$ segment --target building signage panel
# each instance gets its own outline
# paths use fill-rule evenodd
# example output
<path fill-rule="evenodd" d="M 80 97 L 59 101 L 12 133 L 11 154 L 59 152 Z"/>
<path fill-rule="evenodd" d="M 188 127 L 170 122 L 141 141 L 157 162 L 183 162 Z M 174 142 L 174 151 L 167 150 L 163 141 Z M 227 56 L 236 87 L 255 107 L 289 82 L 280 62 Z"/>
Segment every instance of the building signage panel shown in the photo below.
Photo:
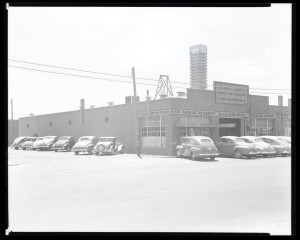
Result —
<path fill-rule="evenodd" d="M 216 112 L 215 115 L 221 117 L 249 117 L 249 114 L 247 113 L 242 113 L 226 112 Z"/>
<path fill-rule="evenodd" d="M 214 87 L 216 103 L 235 104 L 248 104 L 249 86 L 222 82 L 218 82 L 214 81 Z"/>
<path fill-rule="evenodd" d="M 205 111 L 191 110 L 177 109 L 173 109 L 173 114 L 189 115 L 195 115 L 208 116 L 212 116 L 216 113 L 213 111 Z"/>

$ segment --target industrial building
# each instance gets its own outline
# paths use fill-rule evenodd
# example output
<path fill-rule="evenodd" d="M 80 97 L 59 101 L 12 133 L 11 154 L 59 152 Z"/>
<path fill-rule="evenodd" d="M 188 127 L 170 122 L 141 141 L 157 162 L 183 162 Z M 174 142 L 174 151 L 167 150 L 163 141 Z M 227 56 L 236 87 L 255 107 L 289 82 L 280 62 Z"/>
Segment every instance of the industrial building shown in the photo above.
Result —
<path fill-rule="evenodd" d="M 220 82 L 214 82 L 214 90 L 204 90 L 188 88 L 185 95 L 166 97 L 154 100 L 137 102 L 137 112 L 139 125 L 141 148 L 141 153 L 168 155 L 175 155 L 175 149 L 181 136 L 204 135 L 210 137 L 215 141 L 220 137 L 226 135 L 233 135 L 237 136 L 246 135 L 285 135 L 290 136 L 291 126 L 291 104 L 284 106 L 282 96 L 279 96 L 278 105 L 269 105 L 269 96 L 249 95 L 249 86 Z M 77 138 L 87 135 L 92 136 L 114 136 L 125 145 L 125 153 L 136 153 L 136 139 L 134 121 L 134 105 L 127 97 L 125 104 L 88 109 L 84 108 L 84 100 L 81 100 L 81 110 L 35 116 L 24 117 L 19 119 L 19 136 L 71 135 Z"/>

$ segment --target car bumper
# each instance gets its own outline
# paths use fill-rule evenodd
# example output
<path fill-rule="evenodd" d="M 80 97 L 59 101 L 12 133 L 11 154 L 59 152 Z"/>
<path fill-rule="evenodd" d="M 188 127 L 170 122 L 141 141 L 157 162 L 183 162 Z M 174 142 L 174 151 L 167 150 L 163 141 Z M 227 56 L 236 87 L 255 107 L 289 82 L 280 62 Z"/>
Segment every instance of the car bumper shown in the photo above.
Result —
<path fill-rule="evenodd" d="M 76 148 L 71 150 L 74 152 L 85 152 L 89 150 L 86 148 Z"/>

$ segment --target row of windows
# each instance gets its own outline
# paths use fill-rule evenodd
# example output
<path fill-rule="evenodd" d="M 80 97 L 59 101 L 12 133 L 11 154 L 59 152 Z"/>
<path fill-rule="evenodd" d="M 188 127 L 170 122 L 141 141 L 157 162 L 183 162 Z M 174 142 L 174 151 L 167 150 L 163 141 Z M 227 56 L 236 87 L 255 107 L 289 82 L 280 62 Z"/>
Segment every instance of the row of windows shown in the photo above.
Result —
<path fill-rule="evenodd" d="M 68 123 L 69 126 L 73 125 L 72 124 L 72 120 L 69 120 Z M 49 122 L 49 126 L 53 126 L 53 122 Z M 26 127 L 29 128 L 30 128 L 30 124 L 27 124 Z"/>

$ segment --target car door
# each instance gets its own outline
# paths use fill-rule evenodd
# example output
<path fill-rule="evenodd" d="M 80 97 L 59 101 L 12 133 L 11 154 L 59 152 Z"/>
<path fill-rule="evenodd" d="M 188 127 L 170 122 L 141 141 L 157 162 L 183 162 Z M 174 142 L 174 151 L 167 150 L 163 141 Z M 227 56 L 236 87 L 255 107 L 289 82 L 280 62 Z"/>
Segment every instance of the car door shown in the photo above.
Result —
<path fill-rule="evenodd" d="M 228 138 L 223 138 L 222 141 L 223 139 L 222 143 L 223 141 L 223 154 L 229 155 L 233 154 L 233 150 L 234 144 L 233 140 L 232 140 Z"/>
<path fill-rule="evenodd" d="M 182 145 L 183 148 L 182 149 L 183 153 L 181 153 L 185 156 L 189 156 L 189 145 L 190 139 L 185 139 L 185 140 Z"/>

